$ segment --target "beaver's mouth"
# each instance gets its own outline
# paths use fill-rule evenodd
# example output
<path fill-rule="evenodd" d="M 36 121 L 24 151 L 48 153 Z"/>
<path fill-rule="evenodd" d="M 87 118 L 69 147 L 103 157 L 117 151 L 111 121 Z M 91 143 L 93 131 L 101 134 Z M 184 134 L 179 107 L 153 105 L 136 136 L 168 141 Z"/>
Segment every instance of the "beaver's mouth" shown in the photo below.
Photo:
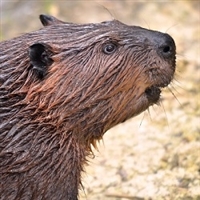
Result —
<path fill-rule="evenodd" d="M 152 87 L 148 87 L 145 91 L 145 93 L 150 105 L 154 104 L 158 102 L 160 98 L 161 91 L 160 87 L 154 86 L 150 86 Z"/>
<path fill-rule="evenodd" d="M 158 103 L 159 99 L 160 99 L 161 93 L 162 88 L 163 88 L 167 87 L 170 83 L 172 79 L 172 77 L 171 77 L 167 79 L 163 79 L 160 83 L 155 83 L 157 84 L 151 85 L 152 86 L 146 88 L 144 93 L 145 93 L 147 99 L 150 105 L 157 103 Z"/>

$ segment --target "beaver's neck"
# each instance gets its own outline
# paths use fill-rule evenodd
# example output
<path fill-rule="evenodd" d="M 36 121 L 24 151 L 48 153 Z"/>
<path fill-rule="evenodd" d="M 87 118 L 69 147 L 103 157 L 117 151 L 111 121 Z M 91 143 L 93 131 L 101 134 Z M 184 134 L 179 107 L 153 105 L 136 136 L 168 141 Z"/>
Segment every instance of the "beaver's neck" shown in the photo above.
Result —
<path fill-rule="evenodd" d="M 51 131 L 51 127 L 46 126 L 46 130 L 41 130 L 38 132 L 37 127 L 24 126 L 24 130 L 29 129 L 30 131 L 25 134 L 23 130 L 19 133 L 15 133 L 14 129 L 3 136 L 8 137 L 12 136 L 12 140 L 1 152 L 0 157 L 6 158 L 8 159 L 3 159 L 0 165 L 0 174 L 1 172 L 0 181 L 3 186 L 11 186 L 8 188 L 3 188 L 3 199 L 7 199 L 11 200 L 18 199 L 40 199 L 63 200 L 74 200 L 78 199 L 78 192 L 81 181 L 81 173 L 83 165 L 86 161 L 86 152 L 83 146 L 81 146 L 71 133 L 64 133 L 60 135 Z M 20 126 L 19 122 L 18 126 Z"/>

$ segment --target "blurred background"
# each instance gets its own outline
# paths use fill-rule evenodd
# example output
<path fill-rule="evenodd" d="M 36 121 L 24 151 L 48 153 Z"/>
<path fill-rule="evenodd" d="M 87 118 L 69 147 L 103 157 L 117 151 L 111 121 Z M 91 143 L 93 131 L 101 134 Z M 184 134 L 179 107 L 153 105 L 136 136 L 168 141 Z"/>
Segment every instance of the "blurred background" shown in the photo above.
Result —
<path fill-rule="evenodd" d="M 94 150 L 95 155 L 95 159 L 90 159 L 89 165 L 85 169 L 86 173 L 83 174 L 83 180 L 84 190 L 80 190 L 80 200 L 124 200 L 128 199 L 135 200 L 200 200 L 200 0 L 184 1 L 139 1 L 130 1 L 126 0 L 122 1 L 113 0 L 97 1 L 72 1 L 62 0 L 54 1 L 52 0 L 44 1 L 1 0 L 0 9 L 0 41 L 5 40 L 42 27 L 38 18 L 39 14 L 50 14 L 64 21 L 78 23 L 99 22 L 107 20 L 117 19 L 129 25 L 137 25 L 142 27 L 166 32 L 172 36 L 176 42 L 177 48 L 177 67 L 175 79 L 171 85 L 163 91 L 161 106 L 154 106 L 138 116 L 108 131 L 98 146 L 98 150 Z"/>

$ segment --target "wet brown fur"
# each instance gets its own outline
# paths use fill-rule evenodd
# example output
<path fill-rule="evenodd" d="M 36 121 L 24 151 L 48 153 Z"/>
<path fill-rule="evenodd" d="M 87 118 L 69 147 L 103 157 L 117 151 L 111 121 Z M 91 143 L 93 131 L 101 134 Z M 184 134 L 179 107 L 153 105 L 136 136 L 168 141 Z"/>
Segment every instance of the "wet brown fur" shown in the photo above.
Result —
<path fill-rule="evenodd" d="M 175 46 L 171 43 L 173 52 L 168 56 L 163 54 L 154 43 L 154 38 L 161 37 L 161 33 L 123 24 L 117 20 L 94 24 L 88 24 L 82 25 L 63 22 L 50 16 L 41 16 L 41 21 L 45 27 L 37 31 L 0 43 L 0 185 L 0 200 L 50 200 L 74 200 L 78 199 L 78 193 L 81 183 L 81 173 L 87 160 L 87 156 L 91 154 L 91 145 L 96 145 L 96 141 L 100 140 L 105 132 L 112 127 L 140 113 L 159 100 L 160 94 L 157 87 L 163 87 L 170 83 L 173 77 L 175 69 Z M 50 60 L 49 64 L 43 69 L 45 73 L 39 77 L 34 62 L 30 63 L 31 47 L 34 43 L 45 48 L 45 54 Z M 102 52 L 107 44 L 114 44 L 116 48 L 115 53 L 109 54 Z"/>

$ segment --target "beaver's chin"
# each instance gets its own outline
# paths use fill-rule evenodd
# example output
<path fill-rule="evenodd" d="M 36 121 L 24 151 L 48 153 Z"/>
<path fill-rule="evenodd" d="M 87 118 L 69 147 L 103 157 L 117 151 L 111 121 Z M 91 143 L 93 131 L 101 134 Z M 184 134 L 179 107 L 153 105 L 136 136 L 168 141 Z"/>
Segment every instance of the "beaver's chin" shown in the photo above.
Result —
<path fill-rule="evenodd" d="M 158 83 L 154 84 L 151 86 L 146 88 L 145 92 L 144 92 L 147 99 L 149 103 L 149 105 L 150 105 L 158 103 L 161 95 L 161 89 L 167 87 L 170 83 L 172 79 L 173 78 L 169 78 L 164 80 L 163 80 Z"/>
<path fill-rule="evenodd" d="M 150 86 L 152 87 L 148 87 L 145 91 L 146 98 L 148 99 L 149 105 L 150 105 L 154 104 L 158 102 L 160 98 L 161 91 L 160 87 L 154 86 Z"/>

